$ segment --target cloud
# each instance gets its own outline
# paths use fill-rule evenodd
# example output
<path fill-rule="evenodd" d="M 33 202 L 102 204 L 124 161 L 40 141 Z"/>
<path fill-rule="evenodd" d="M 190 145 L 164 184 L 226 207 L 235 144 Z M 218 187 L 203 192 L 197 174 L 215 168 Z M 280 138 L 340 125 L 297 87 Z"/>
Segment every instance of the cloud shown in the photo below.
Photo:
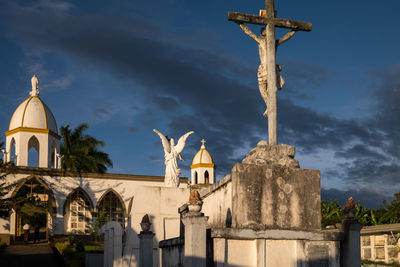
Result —
<path fill-rule="evenodd" d="M 122 80 L 130 80 L 144 88 L 140 93 L 147 103 L 142 105 L 130 105 L 130 109 L 137 113 L 141 124 L 152 129 L 157 120 L 170 136 L 180 136 L 184 131 L 193 130 L 197 133 L 191 138 L 199 140 L 205 138 L 210 152 L 218 166 L 217 172 L 221 176 L 230 171 L 231 164 L 241 160 L 244 151 L 248 151 L 267 136 L 267 120 L 261 116 L 265 107 L 258 91 L 256 79 L 256 67 L 250 67 L 238 57 L 217 53 L 203 47 L 196 47 L 192 42 L 186 43 L 178 36 L 167 33 L 162 29 L 138 17 L 120 18 L 76 12 L 76 7 L 53 1 L 41 1 L 39 6 L 24 6 L 12 2 L 0 12 L 2 22 L 10 27 L 3 29 L 9 37 L 21 45 L 61 54 L 81 64 L 89 64 Z M 377 79 L 371 115 L 362 119 L 354 118 L 340 119 L 328 114 L 321 114 L 310 108 L 297 105 L 293 97 L 293 84 L 303 89 L 323 87 L 331 75 L 328 70 L 302 62 L 288 61 L 283 74 L 287 82 L 287 94 L 279 94 L 279 121 L 278 130 L 281 142 L 296 146 L 303 153 L 315 153 L 325 150 L 333 151 L 337 159 L 336 166 L 327 170 L 327 176 L 336 176 L 349 186 L 359 187 L 368 185 L 392 186 L 399 176 L 400 126 L 400 67 L 382 72 L 378 71 L 368 74 Z M 200 143 L 189 143 L 184 153 L 192 154 L 199 149 Z M 366 195 L 378 199 L 384 195 L 363 190 Z M 343 196 L 342 190 L 326 191 L 331 195 Z M 106 116 L 108 111 L 94 110 L 96 116 Z M 59 88 L 69 83 L 68 79 L 58 82 Z M 184 161 L 183 166 L 189 166 L 191 161 Z M 131 127 L 129 131 L 136 132 L 138 128 Z M 129 93 L 138 94 L 136 88 Z M 353 190 L 349 193 L 360 194 Z M 297 96 L 310 97 L 306 94 Z"/>
<path fill-rule="evenodd" d="M 321 188 L 321 198 L 324 200 L 330 200 L 328 201 L 338 200 L 339 205 L 343 207 L 346 201 L 349 197 L 353 197 L 354 201 L 360 201 L 360 204 L 363 206 L 375 209 L 379 208 L 383 201 L 387 200 L 393 197 L 386 194 L 377 192 L 371 189 L 351 190 L 325 189 Z"/>
<path fill-rule="evenodd" d="M 155 106 L 159 109 L 164 112 L 169 112 L 177 110 L 179 105 L 178 101 L 174 98 L 173 97 L 161 96 L 156 96 L 154 97 L 153 98 L 153 102 Z"/>
<path fill-rule="evenodd" d="M 128 127 L 129 132 L 130 132 L 134 134 L 138 133 L 139 131 L 140 133 L 140 129 L 136 127 Z"/>

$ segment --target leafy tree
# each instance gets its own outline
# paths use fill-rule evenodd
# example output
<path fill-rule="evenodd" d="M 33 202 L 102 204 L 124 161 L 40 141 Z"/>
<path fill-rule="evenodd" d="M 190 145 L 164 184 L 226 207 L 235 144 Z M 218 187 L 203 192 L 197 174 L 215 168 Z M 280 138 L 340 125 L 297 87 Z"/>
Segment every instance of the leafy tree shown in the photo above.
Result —
<path fill-rule="evenodd" d="M 337 200 L 332 201 L 324 200 L 322 201 L 321 202 L 321 215 L 322 219 L 321 223 L 323 228 L 329 225 L 334 225 L 341 222 L 343 218 L 343 208 L 339 205 Z"/>
<path fill-rule="evenodd" d="M 356 206 L 356 211 L 357 209 L 356 215 L 356 219 L 357 219 L 359 223 L 363 224 L 364 226 L 368 226 L 373 225 L 372 214 L 373 216 L 373 210 L 370 209 L 365 207 L 361 206 L 360 201 L 357 201 Z"/>
<path fill-rule="evenodd" d="M 97 139 L 84 133 L 88 128 L 87 124 L 84 123 L 77 126 L 75 129 L 71 130 L 69 125 L 63 126 L 60 128 L 61 138 L 61 154 L 63 155 L 62 164 L 62 169 L 80 173 L 83 172 L 92 172 L 103 173 L 107 171 L 107 167 L 112 167 L 112 162 L 110 159 L 108 154 L 99 150 L 99 147 L 105 146 L 104 142 Z"/>
<path fill-rule="evenodd" d="M 332 201 L 324 200 L 321 203 L 321 215 L 322 219 L 321 224 L 323 228 L 329 225 L 334 225 L 337 223 L 341 223 L 344 218 L 343 212 L 343 208 L 339 205 L 337 200 Z M 357 201 L 356 206 L 356 218 L 359 222 L 365 226 L 374 225 L 374 218 L 373 220 L 374 213 L 371 209 L 361 206 L 360 201 Z"/>
<path fill-rule="evenodd" d="M 8 175 L 14 172 L 15 172 L 15 165 L 11 162 L 7 162 L 7 163 L 2 160 L 0 160 L 0 217 L 4 216 L 8 216 L 10 210 L 15 206 L 16 201 L 17 200 L 10 197 L 6 197 L 10 190 L 11 190 L 21 181 L 17 181 L 13 183 L 7 183 L 5 180 L 7 176 Z M 4 142 L 0 142 L 0 148 L 2 148 L 4 144 Z"/>
<path fill-rule="evenodd" d="M 98 212 L 98 215 L 95 221 L 93 234 L 95 235 L 96 240 L 98 240 L 99 239 L 98 234 L 99 229 L 106 223 L 110 221 L 110 215 L 104 208 Z"/>
<path fill-rule="evenodd" d="M 20 209 L 21 213 L 22 220 L 24 223 L 28 223 L 29 225 L 34 226 L 36 225 L 40 227 L 44 227 L 46 224 L 46 216 L 47 204 L 48 203 L 39 201 L 33 198 L 28 198 L 22 204 Z"/>
<path fill-rule="evenodd" d="M 385 201 L 383 204 L 383 207 L 380 208 L 380 213 L 378 218 L 379 222 L 383 224 L 387 224 L 400 223 L 400 192 L 395 194 L 394 195 L 395 200 L 392 200 L 388 205 Z"/>

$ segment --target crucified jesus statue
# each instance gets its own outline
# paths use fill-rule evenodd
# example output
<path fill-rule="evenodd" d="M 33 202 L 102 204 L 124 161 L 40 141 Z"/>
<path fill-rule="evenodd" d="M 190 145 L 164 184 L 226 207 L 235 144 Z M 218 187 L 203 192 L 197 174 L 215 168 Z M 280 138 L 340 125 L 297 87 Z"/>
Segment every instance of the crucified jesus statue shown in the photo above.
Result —
<path fill-rule="evenodd" d="M 255 35 L 249 28 L 242 23 L 238 23 L 240 27 L 243 31 L 245 33 L 257 42 L 259 49 L 260 63 L 257 74 L 258 78 L 259 87 L 260 93 L 266 105 L 266 109 L 263 115 L 268 116 L 269 97 L 270 93 L 268 92 L 267 83 L 267 79 L 268 75 L 267 70 L 267 62 L 265 62 L 267 50 L 266 33 L 265 28 L 266 27 L 262 28 L 260 36 Z M 278 46 L 289 40 L 296 33 L 296 29 L 286 34 L 280 39 L 275 41 L 275 48 L 275 54 Z M 277 71 L 276 70 L 277 76 L 277 87 L 280 91 L 284 84 L 284 80 L 279 73 L 281 69 L 280 65 L 276 65 Z"/>

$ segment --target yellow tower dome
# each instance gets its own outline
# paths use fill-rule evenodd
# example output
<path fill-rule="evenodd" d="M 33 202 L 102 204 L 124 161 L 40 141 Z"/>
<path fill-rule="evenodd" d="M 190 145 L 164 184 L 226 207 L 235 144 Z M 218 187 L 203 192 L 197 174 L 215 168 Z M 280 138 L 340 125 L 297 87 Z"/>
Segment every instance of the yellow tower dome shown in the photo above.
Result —
<path fill-rule="evenodd" d="M 215 169 L 215 165 L 210 154 L 206 149 L 205 145 L 204 145 L 206 141 L 203 139 L 201 139 L 202 145 L 199 151 L 195 155 L 192 162 L 191 169 L 191 184 L 213 184 L 215 179 L 214 174 Z"/>

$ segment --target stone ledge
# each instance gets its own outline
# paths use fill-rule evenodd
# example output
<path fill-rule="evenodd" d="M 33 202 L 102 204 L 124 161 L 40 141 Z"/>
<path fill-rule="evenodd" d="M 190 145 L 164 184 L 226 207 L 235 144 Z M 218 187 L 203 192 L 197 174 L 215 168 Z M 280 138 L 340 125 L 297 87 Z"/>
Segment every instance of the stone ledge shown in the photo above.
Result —
<path fill-rule="evenodd" d="M 283 240 L 298 240 L 321 241 L 340 241 L 344 239 L 343 233 L 336 231 L 305 231 L 283 230 L 263 230 L 257 231 L 250 229 L 244 229 L 222 228 L 215 228 L 211 230 L 211 237 L 216 238 L 238 239 L 241 240 L 262 239 Z"/>
<path fill-rule="evenodd" d="M 231 181 L 231 174 L 227 174 L 227 175 L 216 183 L 211 186 L 207 188 L 202 189 L 199 193 L 200 193 L 201 200 L 207 197 L 213 193 L 213 192 L 218 190 L 220 188 L 226 184 Z"/>
<path fill-rule="evenodd" d="M 269 145 L 267 141 L 263 140 L 257 143 L 257 147 L 252 149 L 245 157 L 242 162 L 244 164 L 254 164 L 263 166 L 266 165 L 274 165 L 285 166 L 291 168 L 300 168 L 298 161 L 294 159 L 295 155 L 295 147 L 284 144 L 276 145 Z"/>
<path fill-rule="evenodd" d="M 173 238 L 160 241 L 159 244 L 159 248 L 162 248 L 174 246 L 183 246 L 184 244 L 184 239 L 180 237 L 176 237 L 178 238 Z"/>

